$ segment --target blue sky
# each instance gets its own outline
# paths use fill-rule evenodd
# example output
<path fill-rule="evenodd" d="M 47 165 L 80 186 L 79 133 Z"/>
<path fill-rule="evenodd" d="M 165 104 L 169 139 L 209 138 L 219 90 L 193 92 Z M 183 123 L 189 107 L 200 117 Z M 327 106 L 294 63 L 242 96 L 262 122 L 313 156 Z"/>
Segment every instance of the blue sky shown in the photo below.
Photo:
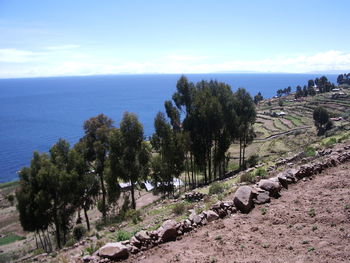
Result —
<path fill-rule="evenodd" d="M 348 0 L 321 1 L 303 0 L 286 1 L 280 0 L 218 1 L 170 1 L 164 0 L 152 1 L 62 0 L 37 0 L 0 0 L 0 78 L 21 77 L 136 73 L 198 73 L 221 72 L 311 72 L 320 71 L 329 72 L 350 70 L 350 22 L 348 18 Z"/>

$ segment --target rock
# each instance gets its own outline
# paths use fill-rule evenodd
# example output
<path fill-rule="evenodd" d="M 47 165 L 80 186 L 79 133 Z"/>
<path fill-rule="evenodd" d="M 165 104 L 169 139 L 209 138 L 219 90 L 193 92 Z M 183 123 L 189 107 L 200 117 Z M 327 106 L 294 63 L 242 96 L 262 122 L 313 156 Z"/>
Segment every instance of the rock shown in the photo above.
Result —
<path fill-rule="evenodd" d="M 213 211 L 211 210 L 206 211 L 204 212 L 206 216 L 207 221 L 210 222 L 217 220 L 219 217 L 219 215 Z"/>
<path fill-rule="evenodd" d="M 270 202 L 270 198 L 269 193 L 268 191 L 263 191 L 265 192 L 259 192 L 257 196 L 254 200 L 254 203 L 257 204 L 262 204 Z"/>
<path fill-rule="evenodd" d="M 141 242 L 134 236 L 132 236 L 130 240 L 130 244 L 139 248 L 141 247 Z"/>
<path fill-rule="evenodd" d="M 110 232 L 115 232 L 115 227 L 112 227 L 110 228 L 109 229 Z"/>
<path fill-rule="evenodd" d="M 243 213 L 249 213 L 253 207 L 253 195 L 252 188 L 249 186 L 243 186 L 239 187 L 234 196 L 234 204 L 238 210 L 239 210 Z"/>
<path fill-rule="evenodd" d="M 124 259 L 128 257 L 129 253 L 127 247 L 123 245 L 119 242 L 115 242 L 117 243 L 108 243 L 102 247 L 98 250 L 98 255 L 103 258 L 113 259 Z"/>
<path fill-rule="evenodd" d="M 135 236 L 139 241 L 144 242 L 149 240 L 152 238 L 145 232 L 147 231 L 141 231 L 137 233 L 136 232 Z"/>
<path fill-rule="evenodd" d="M 173 220 L 168 220 L 163 223 L 159 230 L 159 235 L 160 239 L 164 242 L 173 241 L 176 239 L 177 235 L 177 230 L 176 228 L 177 222 Z"/>
<path fill-rule="evenodd" d="M 277 197 L 279 196 L 279 192 L 281 189 L 281 187 L 279 183 L 271 180 L 265 179 L 263 179 L 259 181 L 258 187 L 269 192 L 270 194 L 270 196 Z"/>
<path fill-rule="evenodd" d="M 279 182 L 282 186 L 283 187 L 287 189 L 288 189 L 288 180 L 285 174 L 283 173 L 281 173 L 277 175 L 278 180 Z"/>
<path fill-rule="evenodd" d="M 193 223 L 197 224 L 197 225 L 201 223 L 202 219 L 202 217 L 198 215 L 194 215 L 193 217 L 193 221 L 192 219 Z"/>

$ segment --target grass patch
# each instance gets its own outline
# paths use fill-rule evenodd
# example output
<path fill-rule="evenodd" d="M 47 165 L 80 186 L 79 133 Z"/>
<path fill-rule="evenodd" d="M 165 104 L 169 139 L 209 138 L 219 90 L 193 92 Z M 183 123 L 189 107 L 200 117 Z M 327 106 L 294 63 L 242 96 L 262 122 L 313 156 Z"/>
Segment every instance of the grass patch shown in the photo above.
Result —
<path fill-rule="evenodd" d="M 132 233 L 122 230 L 118 230 L 116 233 L 116 235 L 114 239 L 118 242 L 128 240 L 132 237 Z"/>
<path fill-rule="evenodd" d="M 18 185 L 19 183 L 19 181 L 10 181 L 12 182 L 1 183 L 0 185 L 0 189 L 2 189 L 10 187 L 14 187 Z"/>
<path fill-rule="evenodd" d="M 330 147 L 330 146 L 335 144 L 337 143 L 337 139 L 334 137 L 333 137 L 323 140 L 321 144 L 326 147 Z"/>
<path fill-rule="evenodd" d="M 183 203 L 177 203 L 173 206 L 172 211 L 175 215 L 182 215 L 186 212 L 186 208 L 187 208 L 185 204 Z"/>
<path fill-rule="evenodd" d="M 215 182 L 211 184 L 209 188 L 209 195 L 219 194 L 223 192 L 225 188 L 223 184 L 218 182 Z"/>
<path fill-rule="evenodd" d="M 310 146 L 308 148 L 307 146 L 305 150 L 304 151 L 305 155 L 308 157 L 312 157 L 316 156 L 316 152 L 315 148 L 314 148 Z"/>
<path fill-rule="evenodd" d="M 0 246 L 5 245 L 21 240 L 25 239 L 25 237 L 16 235 L 14 234 L 10 234 L 4 237 L 0 238 Z"/>
<path fill-rule="evenodd" d="M 247 172 L 249 173 L 244 173 L 244 174 L 240 176 L 240 183 L 246 182 L 253 183 L 255 182 L 255 179 L 256 177 L 254 172 Z"/>

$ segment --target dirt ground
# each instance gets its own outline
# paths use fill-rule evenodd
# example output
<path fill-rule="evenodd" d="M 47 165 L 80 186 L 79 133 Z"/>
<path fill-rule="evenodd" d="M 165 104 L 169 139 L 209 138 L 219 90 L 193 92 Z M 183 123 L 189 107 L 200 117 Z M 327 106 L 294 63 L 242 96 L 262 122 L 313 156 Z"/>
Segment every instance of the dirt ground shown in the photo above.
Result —
<path fill-rule="evenodd" d="M 350 262 L 350 177 L 349 172 L 350 164 L 346 164 L 330 169 L 321 174 L 314 177 L 310 180 L 291 185 L 288 190 L 283 190 L 279 199 L 273 199 L 270 204 L 258 206 L 249 214 L 236 214 L 229 218 L 219 220 L 186 235 L 180 240 L 164 244 L 131 257 L 125 262 L 129 263 L 134 262 L 211 262 L 238 262 L 268 262 L 281 263 L 291 262 L 295 263 L 308 262 Z"/>

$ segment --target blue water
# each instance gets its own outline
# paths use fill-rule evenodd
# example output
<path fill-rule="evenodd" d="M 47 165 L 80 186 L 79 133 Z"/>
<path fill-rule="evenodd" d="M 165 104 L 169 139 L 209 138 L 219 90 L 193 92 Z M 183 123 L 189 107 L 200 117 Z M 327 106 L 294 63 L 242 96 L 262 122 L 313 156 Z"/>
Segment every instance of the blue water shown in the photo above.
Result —
<path fill-rule="evenodd" d="M 136 113 L 144 126 L 146 137 L 153 133 L 153 121 L 156 113 L 164 108 L 164 101 L 170 99 L 176 88 L 176 82 L 181 75 L 121 75 L 115 76 L 62 77 L 48 78 L 16 79 L 0 79 L 0 182 L 12 181 L 18 178 L 16 173 L 21 167 L 29 165 L 33 150 L 44 152 L 61 137 L 73 144 L 83 135 L 82 125 L 85 120 L 100 113 L 103 113 L 115 120 L 116 126 L 121 119 L 123 112 L 128 111 Z M 260 90 L 265 98 L 275 96 L 277 89 L 306 84 L 307 80 L 321 76 L 314 74 L 195 74 L 186 76 L 192 81 L 215 79 L 228 83 L 235 90 L 239 87 L 245 87 L 253 96 Z M 334 83 L 337 75 L 326 75 Z"/>

